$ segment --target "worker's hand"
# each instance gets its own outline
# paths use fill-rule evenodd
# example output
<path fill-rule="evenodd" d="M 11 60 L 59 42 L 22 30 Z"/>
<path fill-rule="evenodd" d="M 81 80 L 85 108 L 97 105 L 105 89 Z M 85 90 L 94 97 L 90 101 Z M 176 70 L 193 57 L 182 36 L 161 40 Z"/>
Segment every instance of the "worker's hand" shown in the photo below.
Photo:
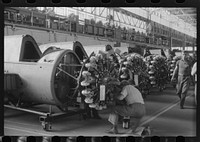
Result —
<path fill-rule="evenodd" d="M 110 101 L 106 104 L 110 107 L 117 105 L 116 104 L 116 103 L 113 99 L 112 101 Z"/>
<path fill-rule="evenodd" d="M 133 79 L 129 79 L 128 82 L 129 84 L 133 84 L 134 80 Z"/>
<path fill-rule="evenodd" d="M 125 103 L 126 105 L 125 100 L 116 100 L 115 103 L 116 101 L 116 105 L 125 105 Z"/>
<path fill-rule="evenodd" d="M 177 80 L 175 78 L 171 78 L 171 82 L 175 82 Z"/>

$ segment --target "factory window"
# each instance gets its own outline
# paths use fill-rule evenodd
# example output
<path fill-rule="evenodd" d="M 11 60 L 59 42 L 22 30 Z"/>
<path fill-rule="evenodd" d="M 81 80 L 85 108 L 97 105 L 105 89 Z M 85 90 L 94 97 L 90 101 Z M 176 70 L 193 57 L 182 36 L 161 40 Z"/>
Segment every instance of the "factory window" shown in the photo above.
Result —
<path fill-rule="evenodd" d="M 21 48 L 25 51 L 22 52 L 22 56 L 21 61 L 27 61 L 32 62 L 36 61 L 40 59 L 40 56 L 36 48 L 32 42 L 30 41 L 26 41 L 24 45 L 24 48 Z"/>
<path fill-rule="evenodd" d="M 84 20 L 85 18 L 85 14 L 83 13 L 79 13 L 79 18 L 80 20 Z"/>

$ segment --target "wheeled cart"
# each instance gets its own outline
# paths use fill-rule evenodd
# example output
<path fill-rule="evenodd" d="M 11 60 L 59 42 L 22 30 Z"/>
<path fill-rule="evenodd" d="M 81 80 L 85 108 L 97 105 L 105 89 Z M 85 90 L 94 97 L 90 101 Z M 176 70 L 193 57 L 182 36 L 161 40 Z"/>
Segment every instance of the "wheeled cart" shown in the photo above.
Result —
<path fill-rule="evenodd" d="M 85 109 L 77 108 L 72 109 L 65 112 L 59 112 L 53 113 L 52 111 L 52 107 L 50 104 L 49 108 L 49 112 L 45 112 L 39 111 L 33 109 L 20 107 L 9 105 L 4 105 L 5 108 L 9 108 L 10 109 L 22 111 L 35 114 L 39 115 L 39 120 L 43 129 L 46 131 L 48 131 L 52 130 L 52 124 L 53 120 L 67 117 L 79 114 L 81 118 L 85 120 L 86 118 L 86 111 Z"/>

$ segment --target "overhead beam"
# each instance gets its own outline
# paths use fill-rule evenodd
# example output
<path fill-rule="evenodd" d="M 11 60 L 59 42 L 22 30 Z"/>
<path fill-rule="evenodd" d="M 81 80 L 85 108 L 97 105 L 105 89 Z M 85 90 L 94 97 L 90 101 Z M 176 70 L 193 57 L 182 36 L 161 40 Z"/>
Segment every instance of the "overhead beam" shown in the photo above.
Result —
<path fill-rule="evenodd" d="M 179 9 L 179 12 L 183 13 L 181 14 L 173 14 L 173 15 L 178 17 L 178 18 L 183 20 L 185 22 L 190 24 L 194 26 L 194 21 L 197 20 L 191 17 L 192 15 L 193 14 L 189 14 L 185 12 L 184 11 L 183 9 Z M 176 10 L 178 9 L 174 9 L 174 11 Z M 189 17 L 190 20 L 188 20 Z M 195 13 L 194 15 L 196 15 Z"/>
<path fill-rule="evenodd" d="M 186 13 L 182 14 L 178 14 L 174 16 L 181 16 L 179 17 L 186 16 L 191 16 L 196 15 L 196 13 L 188 14 L 189 13 Z"/>
<path fill-rule="evenodd" d="M 123 13 L 127 15 L 131 15 L 133 17 L 146 22 L 148 20 L 146 18 L 136 14 L 124 9 L 117 7 L 108 7 L 114 10 L 115 11 L 120 12 L 118 13 Z"/>
<path fill-rule="evenodd" d="M 163 9 L 168 10 L 181 10 L 179 9 L 183 10 L 187 10 L 196 9 L 194 8 L 189 7 L 187 8 L 169 8 L 163 7 Z"/>

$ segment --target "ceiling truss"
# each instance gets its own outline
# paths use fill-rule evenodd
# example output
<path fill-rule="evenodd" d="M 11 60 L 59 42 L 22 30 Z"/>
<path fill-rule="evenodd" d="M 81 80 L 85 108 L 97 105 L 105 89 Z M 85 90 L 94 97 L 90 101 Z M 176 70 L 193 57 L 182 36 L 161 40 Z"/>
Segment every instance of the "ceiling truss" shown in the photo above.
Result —
<path fill-rule="evenodd" d="M 166 10 L 170 12 L 172 14 L 176 16 L 180 19 L 181 19 L 185 22 L 190 24 L 195 27 L 196 27 L 197 21 L 196 23 L 197 19 L 196 21 L 197 16 L 195 15 L 197 15 L 196 8 L 167 8 Z"/>

